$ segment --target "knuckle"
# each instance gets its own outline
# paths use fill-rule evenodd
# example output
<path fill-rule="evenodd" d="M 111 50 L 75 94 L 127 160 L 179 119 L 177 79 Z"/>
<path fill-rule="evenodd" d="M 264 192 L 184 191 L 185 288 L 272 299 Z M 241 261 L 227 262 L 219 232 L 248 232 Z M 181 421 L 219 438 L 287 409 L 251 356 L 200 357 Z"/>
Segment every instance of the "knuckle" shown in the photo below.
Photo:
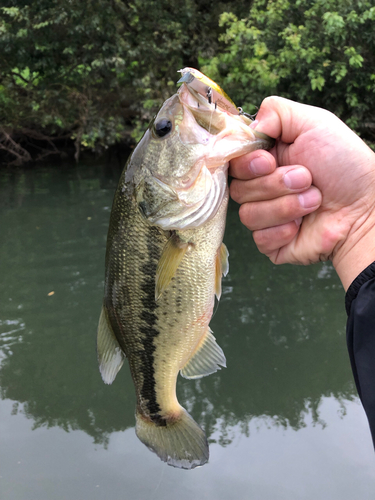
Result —
<path fill-rule="evenodd" d="M 284 196 L 283 201 L 280 205 L 280 210 L 279 215 L 281 219 L 287 222 L 294 220 L 301 216 L 301 207 L 298 201 L 297 195 Z"/>
<path fill-rule="evenodd" d="M 278 249 L 290 243 L 293 239 L 298 231 L 298 226 L 293 222 L 288 223 L 259 230 L 253 232 L 253 237 L 254 241 L 258 248 L 261 253 L 268 255 Z"/>
<path fill-rule="evenodd" d="M 252 215 L 253 211 L 251 203 L 246 203 L 242 204 L 239 210 L 239 214 L 240 220 L 242 223 L 244 225 L 249 229 L 251 230 L 253 226 L 252 225 Z"/>
<path fill-rule="evenodd" d="M 261 253 L 266 254 L 270 251 L 269 244 L 270 242 L 268 237 L 267 236 L 267 231 L 265 230 L 258 230 L 253 232 L 253 239 L 258 249 Z"/>
<path fill-rule="evenodd" d="M 298 227 L 294 221 L 283 225 L 279 227 L 279 239 L 284 242 L 289 242 L 289 240 L 293 238 L 298 231 Z"/>
<path fill-rule="evenodd" d="M 258 192 L 261 193 L 264 200 L 277 198 L 283 196 L 287 193 L 287 190 L 283 180 L 284 174 L 282 170 L 276 169 L 274 172 L 266 176 L 256 179 L 258 184 L 257 183 Z"/>
<path fill-rule="evenodd" d="M 241 191 L 240 187 L 241 187 L 240 181 L 233 179 L 230 185 L 229 191 L 230 189 L 230 195 L 233 200 L 239 203 L 241 198 L 240 191 Z"/>

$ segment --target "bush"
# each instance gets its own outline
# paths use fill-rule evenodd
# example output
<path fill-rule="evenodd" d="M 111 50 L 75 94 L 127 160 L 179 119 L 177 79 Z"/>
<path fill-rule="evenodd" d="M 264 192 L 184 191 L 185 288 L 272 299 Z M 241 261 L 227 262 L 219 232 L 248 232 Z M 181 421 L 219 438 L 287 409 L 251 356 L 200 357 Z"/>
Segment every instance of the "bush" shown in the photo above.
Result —
<path fill-rule="evenodd" d="M 219 83 L 237 103 L 249 112 L 254 112 L 266 95 L 275 94 L 327 108 L 337 114 L 371 144 L 375 144 L 375 126 L 372 114 L 375 86 L 375 9 L 368 0 L 354 3 L 347 0 L 317 0 L 290 2 L 286 0 L 256 0 L 251 4 L 243 2 L 215 2 L 211 0 L 134 0 L 128 3 L 121 0 L 37 0 L 3 0 L 0 10 L 0 148 L 6 154 L 7 162 L 20 163 L 56 152 L 68 142 L 74 143 L 77 159 L 81 148 L 106 148 L 112 144 L 129 140 L 138 140 L 152 117 L 165 99 L 175 91 L 178 69 L 187 66 L 197 67 Z"/>
<path fill-rule="evenodd" d="M 219 80 L 234 100 L 250 112 L 254 112 L 264 96 L 274 94 L 328 109 L 336 114 L 361 135 L 373 148 L 375 144 L 375 122 L 372 115 L 375 101 L 375 32 L 373 28 L 375 19 L 375 7 L 371 1 L 354 2 L 347 0 L 315 0 L 291 2 L 287 0 L 255 0 L 247 16 L 242 19 L 228 12 L 221 15 L 220 24 L 227 31 L 220 37 L 226 49 L 211 60 L 201 60 L 202 70 Z"/>

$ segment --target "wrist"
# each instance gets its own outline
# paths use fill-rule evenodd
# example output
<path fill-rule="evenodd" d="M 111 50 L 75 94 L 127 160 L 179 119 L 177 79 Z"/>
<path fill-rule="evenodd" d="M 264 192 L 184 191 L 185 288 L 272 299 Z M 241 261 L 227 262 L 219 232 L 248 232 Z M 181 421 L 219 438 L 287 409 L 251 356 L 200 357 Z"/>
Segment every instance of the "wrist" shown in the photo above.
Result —
<path fill-rule="evenodd" d="M 372 213 L 360 227 L 350 233 L 343 244 L 335 253 L 332 259 L 333 265 L 346 291 L 355 278 L 367 267 L 375 260 L 375 213 Z"/>

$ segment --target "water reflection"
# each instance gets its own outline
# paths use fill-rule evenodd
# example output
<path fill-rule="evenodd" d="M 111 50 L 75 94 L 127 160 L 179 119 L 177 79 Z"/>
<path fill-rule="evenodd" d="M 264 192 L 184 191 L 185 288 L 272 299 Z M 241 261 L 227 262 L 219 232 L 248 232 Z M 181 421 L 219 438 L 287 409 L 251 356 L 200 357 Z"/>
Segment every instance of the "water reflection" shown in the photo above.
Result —
<path fill-rule="evenodd" d="M 82 429 L 98 443 L 106 444 L 111 433 L 134 426 L 135 395 L 127 365 L 122 369 L 113 386 L 104 386 L 98 373 L 95 350 L 95 336 L 103 289 L 103 268 L 106 234 L 113 193 L 120 170 L 94 166 L 80 168 L 57 168 L 26 172 L 1 173 L 0 182 L 0 225 L 1 229 L 0 266 L 1 279 L 0 290 L 0 350 L 2 354 L 0 369 L 1 397 L 14 401 L 14 412 L 23 411 L 34 423 L 34 428 L 58 426 L 66 430 Z M 355 393 L 345 347 L 345 320 L 342 288 L 329 264 L 309 268 L 275 267 L 257 252 L 246 229 L 239 224 L 236 207 L 231 204 L 225 240 L 230 252 L 230 272 L 224 283 L 222 301 L 210 325 L 227 356 L 228 368 L 196 382 L 179 379 L 178 392 L 180 402 L 215 440 L 224 446 L 233 440 L 235 428 L 247 435 L 250 421 L 256 417 L 269 426 L 300 428 L 305 425 L 305 415 L 310 411 L 313 416 L 313 425 L 326 425 L 319 417 L 319 405 L 323 397 L 332 396 L 339 401 L 345 414 L 345 401 L 354 397 Z"/>

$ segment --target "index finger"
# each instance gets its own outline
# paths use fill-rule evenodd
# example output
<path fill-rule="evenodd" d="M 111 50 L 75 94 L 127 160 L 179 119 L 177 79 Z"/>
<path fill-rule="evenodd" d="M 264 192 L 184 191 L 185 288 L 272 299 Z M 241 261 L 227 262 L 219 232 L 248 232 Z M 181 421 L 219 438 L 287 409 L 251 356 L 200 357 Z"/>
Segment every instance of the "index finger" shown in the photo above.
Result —
<path fill-rule="evenodd" d="M 229 175 L 240 180 L 250 180 L 254 178 L 272 173 L 276 168 L 276 161 L 272 154 L 264 150 L 257 150 L 237 158 L 234 158 L 230 163 Z"/>

